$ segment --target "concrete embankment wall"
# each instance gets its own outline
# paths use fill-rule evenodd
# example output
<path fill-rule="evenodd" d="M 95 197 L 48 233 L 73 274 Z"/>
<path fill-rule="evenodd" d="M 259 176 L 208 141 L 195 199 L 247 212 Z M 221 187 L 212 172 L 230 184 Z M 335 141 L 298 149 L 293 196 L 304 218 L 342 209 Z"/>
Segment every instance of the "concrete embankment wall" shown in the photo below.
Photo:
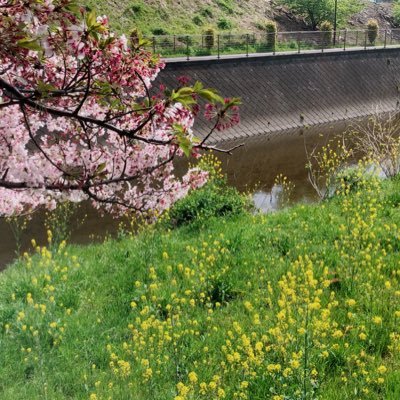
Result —
<path fill-rule="evenodd" d="M 236 96 L 241 97 L 243 104 L 241 108 L 241 124 L 227 131 L 214 134 L 214 142 L 261 135 L 272 137 L 294 128 L 322 124 L 365 116 L 378 112 L 394 111 L 399 107 L 400 79 L 400 49 L 353 51 L 320 54 L 298 54 L 214 60 L 195 60 L 187 62 L 167 62 L 166 68 L 160 74 L 156 84 L 163 83 L 170 87 L 177 87 L 177 77 L 184 75 L 191 78 L 192 82 L 199 80 L 206 86 L 215 88 L 226 97 Z M 201 137 L 207 130 L 207 122 L 200 118 L 196 124 L 196 134 Z"/>

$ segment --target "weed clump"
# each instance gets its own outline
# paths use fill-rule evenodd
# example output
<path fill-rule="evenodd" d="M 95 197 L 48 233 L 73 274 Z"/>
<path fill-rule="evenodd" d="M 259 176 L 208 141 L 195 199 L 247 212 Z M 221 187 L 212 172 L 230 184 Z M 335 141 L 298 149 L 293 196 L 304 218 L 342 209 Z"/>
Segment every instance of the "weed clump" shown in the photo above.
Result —
<path fill-rule="evenodd" d="M 177 227 L 194 222 L 203 223 L 213 217 L 220 217 L 232 215 L 237 215 L 249 208 L 249 203 L 248 199 L 234 188 L 228 186 L 225 178 L 221 173 L 221 163 L 214 156 L 204 157 L 200 163 L 200 168 L 207 170 L 209 173 L 209 180 L 204 187 L 192 192 L 186 197 L 175 204 L 169 212 L 168 225 L 171 227 Z"/>
<path fill-rule="evenodd" d="M 224 30 L 228 30 L 232 29 L 232 23 L 229 19 L 224 17 L 220 17 L 217 22 L 217 25 L 219 29 Z"/>
<path fill-rule="evenodd" d="M 204 43 L 205 47 L 209 53 L 213 49 L 215 42 L 215 32 L 213 28 L 209 28 L 205 30 L 203 35 L 204 39 Z"/>
<path fill-rule="evenodd" d="M 332 45 L 333 27 L 332 23 L 329 21 L 323 21 L 320 25 L 319 29 L 322 33 L 321 42 L 322 40 L 322 46 L 326 48 Z"/>
<path fill-rule="evenodd" d="M 277 35 L 277 26 L 276 22 L 269 20 L 267 22 L 266 20 L 264 27 L 266 34 L 266 39 L 267 49 L 273 51 L 275 51 L 276 47 Z"/>
<path fill-rule="evenodd" d="M 374 45 L 378 36 L 379 30 L 379 26 L 378 22 L 374 19 L 369 19 L 367 23 L 367 30 L 368 38 L 370 45 Z"/>

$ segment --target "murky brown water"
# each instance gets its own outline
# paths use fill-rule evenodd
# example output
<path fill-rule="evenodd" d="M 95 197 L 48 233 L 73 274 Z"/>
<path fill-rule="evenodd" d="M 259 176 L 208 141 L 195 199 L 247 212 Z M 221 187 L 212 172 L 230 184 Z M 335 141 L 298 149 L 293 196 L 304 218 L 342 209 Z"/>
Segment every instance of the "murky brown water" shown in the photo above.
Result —
<path fill-rule="evenodd" d="M 309 202 L 315 200 L 316 196 L 308 180 L 305 167 L 307 160 L 305 149 L 305 144 L 309 150 L 319 144 L 324 144 L 338 134 L 346 131 L 350 127 L 350 122 L 316 127 L 308 129 L 289 131 L 281 134 L 278 138 L 268 140 L 262 137 L 242 140 L 245 146 L 235 151 L 232 156 L 220 155 L 223 164 L 223 168 L 228 177 L 228 183 L 243 191 L 249 190 L 252 194 L 256 207 L 265 212 L 278 209 L 280 188 L 273 185 L 277 174 L 284 174 L 295 186 L 292 197 L 295 202 L 302 201 Z M 70 242 L 77 243 L 88 243 L 94 240 L 101 240 L 108 235 L 117 235 L 119 221 L 107 216 L 103 217 L 88 204 L 83 204 L 72 218 L 71 227 L 72 234 Z M 3 218 L 0 222 L 0 271 L 15 258 L 15 239 L 8 223 Z M 27 229 L 22 236 L 22 251 L 29 249 L 31 239 L 35 238 L 38 243 L 45 243 L 46 239 L 44 224 L 44 213 L 38 213 L 30 222 Z"/>
<path fill-rule="evenodd" d="M 234 155 L 220 157 L 223 162 L 223 169 L 227 173 L 229 184 L 243 191 L 249 190 L 253 195 L 253 199 L 257 208 L 264 212 L 274 211 L 280 207 L 279 200 L 280 187 L 274 184 L 276 177 L 281 174 L 287 177 L 295 186 L 291 196 L 292 203 L 317 201 L 317 195 L 308 180 L 308 175 L 305 167 L 307 163 L 307 154 L 305 148 L 310 152 L 317 146 L 325 145 L 330 141 L 336 142 L 334 138 L 343 134 L 351 128 L 351 123 L 338 123 L 300 130 L 287 131 L 278 138 L 267 140 L 263 137 L 244 140 L 245 146 L 235 151 Z"/>

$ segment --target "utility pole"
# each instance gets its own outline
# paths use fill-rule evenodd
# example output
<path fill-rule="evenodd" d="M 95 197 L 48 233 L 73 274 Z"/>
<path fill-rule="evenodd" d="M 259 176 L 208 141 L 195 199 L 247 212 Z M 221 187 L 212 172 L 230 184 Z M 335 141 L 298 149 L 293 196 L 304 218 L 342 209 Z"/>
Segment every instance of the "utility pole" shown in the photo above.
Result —
<path fill-rule="evenodd" d="M 336 44 L 337 26 L 337 12 L 338 0 L 335 0 L 334 15 L 334 30 L 333 45 L 335 48 Z"/>

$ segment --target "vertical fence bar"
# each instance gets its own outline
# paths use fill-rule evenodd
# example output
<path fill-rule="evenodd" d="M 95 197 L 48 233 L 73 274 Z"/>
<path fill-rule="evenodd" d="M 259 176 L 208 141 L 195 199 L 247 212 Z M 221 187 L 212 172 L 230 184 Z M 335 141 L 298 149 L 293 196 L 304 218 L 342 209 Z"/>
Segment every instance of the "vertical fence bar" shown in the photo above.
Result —
<path fill-rule="evenodd" d="M 268 35 L 269 35 L 267 32 L 264 38 L 264 50 L 261 52 L 267 52 L 268 50 Z"/>
<path fill-rule="evenodd" d="M 302 52 L 301 51 L 301 42 L 300 44 L 301 39 L 300 32 L 298 32 L 297 35 L 298 49 L 298 53 Z"/>
<path fill-rule="evenodd" d="M 324 50 L 325 41 L 325 37 L 324 33 L 320 33 L 321 47 L 321 51 L 323 54 Z"/>
<path fill-rule="evenodd" d="M 148 47 L 152 48 L 153 54 L 159 52 L 164 57 L 171 53 L 171 46 L 175 56 L 184 53 L 188 62 L 192 59 L 191 54 L 193 49 L 196 57 L 196 51 L 207 46 L 207 36 L 201 35 L 201 44 L 200 37 L 189 35 L 183 36 L 171 35 L 167 37 L 154 35 L 147 38 L 149 42 Z M 217 36 L 217 58 L 219 59 L 223 56 L 224 46 L 228 45 L 233 46 L 232 50 L 242 51 L 244 43 L 246 57 L 250 57 L 250 45 L 258 46 L 258 51 L 265 51 L 263 46 L 274 55 L 279 51 L 278 39 L 285 43 L 285 38 L 277 33 L 272 41 L 269 36 L 275 33 L 267 33 L 267 35 L 261 35 L 261 39 L 257 38 L 254 33 L 247 33 L 240 36 L 230 35 L 226 35 L 228 43 L 222 42 L 223 36 L 219 34 Z M 369 42 L 369 33 L 368 29 L 362 30 L 349 30 L 346 29 L 337 31 L 337 45 L 345 51 L 354 46 L 367 50 L 371 47 L 386 49 L 394 43 L 400 45 L 395 34 L 390 30 L 385 29 L 383 35 L 379 36 L 382 42 L 377 41 L 378 44 Z M 322 32 L 318 32 L 319 36 L 313 36 L 310 38 L 307 32 L 298 32 L 289 33 L 292 45 L 295 37 L 297 44 L 297 53 L 300 54 L 302 50 L 310 48 L 319 49 L 323 53 L 330 47 Z M 343 40 L 343 47 L 339 42 Z M 267 45 L 273 43 L 272 48 Z M 186 50 L 183 42 L 186 41 Z M 242 42 L 245 35 L 245 43 Z M 364 31 L 364 38 L 361 37 Z M 303 40 L 305 47 L 303 47 Z"/>
<path fill-rule="evenodd" d="M 277 54 L 276 53 L 276 47 L 278 38 L 278 34 L 279 33 L 275 32 L 272 34 L 274 35 L 273 46 L 273 55 Z"/>
<path fill-rule="evenodd" d="M 266 53 L 270 51 L 272 49 L 268 46 L 269 42 L 269 33 L 266 33 L 268 34 L 262 36 L 263 44 L 262 43 L 263 48 L 262 52 L 264 52 Z"/>

